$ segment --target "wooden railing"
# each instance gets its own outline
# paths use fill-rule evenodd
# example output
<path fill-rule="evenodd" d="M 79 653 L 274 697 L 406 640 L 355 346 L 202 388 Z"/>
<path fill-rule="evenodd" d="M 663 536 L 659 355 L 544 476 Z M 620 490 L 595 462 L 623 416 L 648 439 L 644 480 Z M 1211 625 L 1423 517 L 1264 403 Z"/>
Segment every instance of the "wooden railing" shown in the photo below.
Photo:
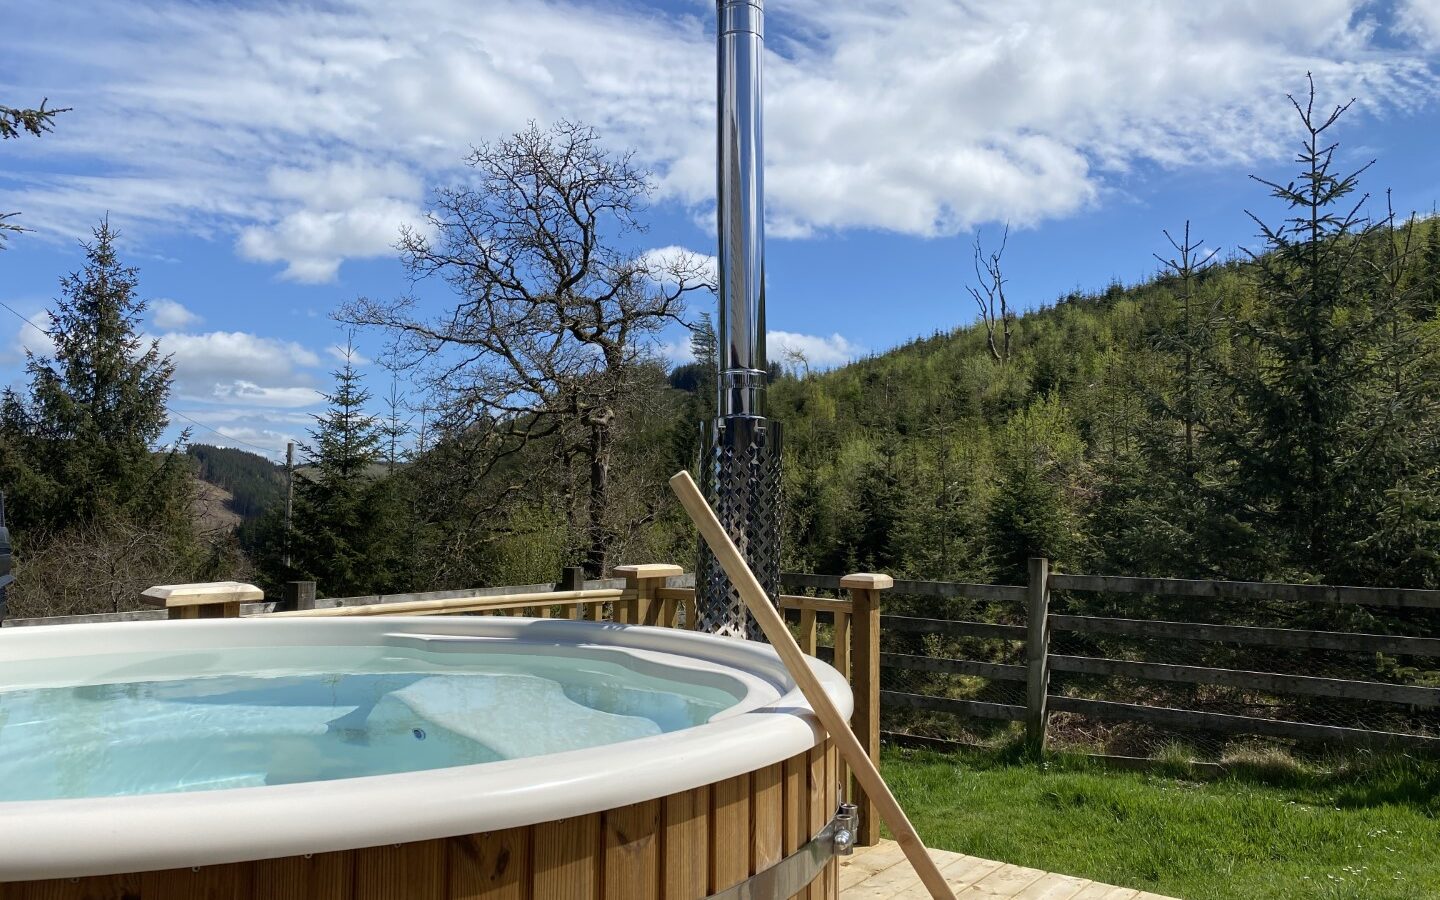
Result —
<path fill-rule="evenodd" d="M 341 617 L 364 616 L 472 614 L 490 613 L 504 615 L 519 614 L 542 618 L 590 618 L 592 612 L 602 608 L 605 603 L 624 602 L 627 598 L 626 591 L 618 589 L 553 591 L 485 597 L 475 596 L 443 599 L 388 602 L 378 604 L 256 613 L 261 617 Z"/>

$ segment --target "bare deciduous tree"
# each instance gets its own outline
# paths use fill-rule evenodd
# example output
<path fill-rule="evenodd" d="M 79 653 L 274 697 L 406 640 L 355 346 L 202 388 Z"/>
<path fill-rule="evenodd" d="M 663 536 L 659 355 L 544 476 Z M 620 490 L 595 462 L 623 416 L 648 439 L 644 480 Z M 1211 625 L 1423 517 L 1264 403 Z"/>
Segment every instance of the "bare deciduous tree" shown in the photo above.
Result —
<path fill-rule="evenodd" d="M 438 432 L 462 450 L 469 479 L 491 479 L 487 508 L 494 510 L 534 485 L 534 465 L 511 465 L 518 453 L 540 440 L 554 443 L 557 459 L 578 461 L 589 470 L 586 503 L 567 505 L 567 514 L 585 533 L 587 571 L 597 577 L 607 567 L 612 538 L 606 514 L 610 504 L 610 469 L 616 412 L 651 359 L 654 333 L 669 321 L 679 321 L 687 293 L 709 285 L 701 259 L 680 252 L 660 261 L 621 248 L 626 237 L 644 230 L 639 218 L 650 189 L 649 176 L 630 157 L 607 152 L 591 127 L 563 121 L 543 130 L 534 125 L 506 139 L 477 146 L 466 160 L 474 175 L 471 184 L 437 190 L 425 228 L 403 230 L 399 247 L 412 279 L 443 278 L 460 299 L 439 316 L 425 316 L 413 295 L 385 303 L 361 299 L 345 306 L 340 318 L 353 324 L 381 327 L 391 333 L 390 363 L 412 370 L 430 395 Z"/>
<path fill-rule="evenodd" d="M 801 347 L 785 343 L 782 347 L 782 356 L 796 378 L 808 378 L 810 374 L 810 367 L 807 354 Z"/>
<path fill-rule="evenodd" d="M 174 538 L 165 527 L 143 522 L 118 519 L 106 522 L 94 520 L 56 532 L 35 531 L 27 536 L 18 556 L 17 581 L 10 594 L 10 614 L 16 618 L 121 612 L 142 608 L 139 594 L 150 586 L 195 580 L 196 575 L 250 580 L 249 566 L 230 534 L 209 534 L 209 568 L 197 568 L 196 558 L 176 552 Z"/>
<path fill-rule="evenodd" d="M 1002 269 L 1002 259 L 1008 239 L 1009 224 L 1004 229 L 999 248 L 988 254 L 983 250 L 978 231 L 973 246 L 973 260 L 977 285 L 967 285 L 967 290 L 979 308 L 981 319 L 987 331 L 987 344 L 994 359 L 1002 364 L 1009 363 L 1013 326 L 1015 315 L 1009 306 L 1005 291 L 1005 280 Z M 997 342 L 997 329 L 1000 337 Z"/>

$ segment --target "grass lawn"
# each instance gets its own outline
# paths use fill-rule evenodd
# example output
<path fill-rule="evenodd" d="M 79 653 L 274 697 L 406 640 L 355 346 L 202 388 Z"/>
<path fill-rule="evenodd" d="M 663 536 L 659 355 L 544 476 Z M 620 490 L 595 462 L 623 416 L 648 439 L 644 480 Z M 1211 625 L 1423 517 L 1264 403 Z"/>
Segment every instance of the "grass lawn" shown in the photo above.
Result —
<path fill-rule="evenodd" d="M 1040 764 L 1007 752 L 940 752 L 887 747 L 883 760 L 884 774 L 927 843 L 934 847 L 1194 900 L 1217 898 L 1440 898 L 1440 764 L 1402 759 L 1363 759 L 1326 771 L 1290 766 L 1237 770 L 1218 779 L 1201 780 L 1103 768 L 1082 758 L 1059 757 Z"/>

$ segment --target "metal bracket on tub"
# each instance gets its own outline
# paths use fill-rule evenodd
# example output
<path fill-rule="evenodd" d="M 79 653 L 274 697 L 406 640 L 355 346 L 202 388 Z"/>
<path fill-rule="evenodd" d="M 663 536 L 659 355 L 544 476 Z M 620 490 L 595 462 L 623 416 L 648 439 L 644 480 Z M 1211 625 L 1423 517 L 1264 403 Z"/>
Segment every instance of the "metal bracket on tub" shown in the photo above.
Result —
<path fill-rule="evenodd" d="M 784 900 L 799 892 L 816 878 L 828 862 L 835 856 L 851 855 L 859 825 L 859 814 L 855 804 L 841 803 L 835 815 L 818 834 L 794 853 L 745 881 L 709 896 L 706 900 Z"/>

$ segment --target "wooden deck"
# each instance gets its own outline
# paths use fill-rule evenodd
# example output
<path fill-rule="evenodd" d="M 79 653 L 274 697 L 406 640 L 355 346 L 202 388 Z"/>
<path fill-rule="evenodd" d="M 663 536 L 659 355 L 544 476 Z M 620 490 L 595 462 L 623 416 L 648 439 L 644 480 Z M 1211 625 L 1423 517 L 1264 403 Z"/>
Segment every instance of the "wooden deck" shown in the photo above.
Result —
<path fill-rule="evenodd" d="M 960 900 L 1156 900 L 1175 900 L 1156 894 L 1098 883 L 1090 880 L 976 858 L 949 851 L 931 850 L 931 854 Z M 841 857 L 839 883 L 841 900 L 928 900 L 929 896 L 897 844 L 888 840 L 871 847 L 857 847 L 852 857 Z"/>

